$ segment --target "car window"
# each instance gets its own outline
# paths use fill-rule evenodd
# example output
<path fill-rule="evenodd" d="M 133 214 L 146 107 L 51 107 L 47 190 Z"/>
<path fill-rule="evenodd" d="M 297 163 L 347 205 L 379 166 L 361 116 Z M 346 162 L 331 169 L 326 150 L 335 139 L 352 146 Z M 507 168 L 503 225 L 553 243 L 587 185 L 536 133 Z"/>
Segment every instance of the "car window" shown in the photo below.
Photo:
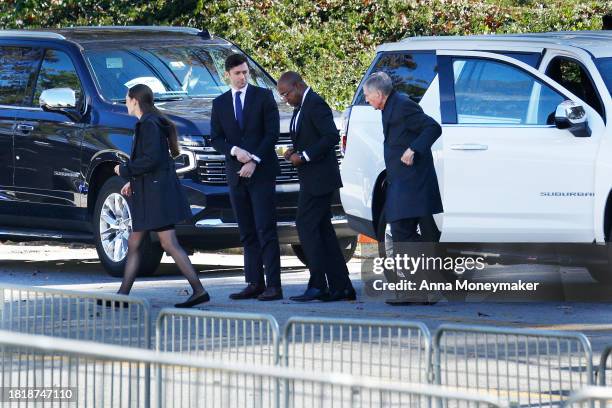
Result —
<path fill-rule="evenodd" d="M 549 125 L 554 124 L 554 114 L 557 107 L 565 98 L 549 86 L 539 81 L 523 70 L 509 64 L 486 59 L 470 58 L 453 58 L 454 84 L 457 118 L 458 124 L 495 124 L 518 125 Z"/>
<path fill-rule="evenodd" d="M 207 98 L 216 97 L 229 89 L 224 76 L 224 63 L 226 58 L 233 53 L 241 53 L 237 48 L 225 46 L 214 46 L 186 45 L 181 47 L 171 46 L 148 46 L 119 49 L 94 49 L 86 51 L 86 57 L 93 71 L 103 97 L 113 101 L 124 101 L 128 88 L 138 83 L 143 83 L 152 88 L 157 100 L 184 98 L 184 97 Z M 253 61 L 249 59 L 250 75 L 250 83 L 272 90 L 279 102 L 281 98 L 277 93 L 275 84 Z"/>
<path fill-rule="evenodd" d="M 608 57 L 604 58 L 599 58 L 595 60 L 598 69 L 608 89 L 608 91 L 612 96 L 612 57 Z"/>
<path fill-rule="evenodd" d="M 385 72 L 392 78 L 395 90 L 408 96 L 413 100 L 418 103 L 435 77 L 437 72 L 437 60 L 434 51 L 425 51 L 423 52 L 395 52 L 383 53 L 379 55 L 368 72 L 367 75 L 377 72 Z M 365 97 L 361 85 L 354 100 L 354 105 L 366 105 Z"/>
<path fill-rule="evenodd" d="M 45 52 L 44 58 L 38 76 L 33 100 L 34 104 L 38 107 L 40 97 L 43 91 L 55 88 L 69 88 L 75 91 L 77 103 L 77 109 L 82 106 L 83 100 L 83 93 L 79 78 L 73 63 L 68 54 L 61 51 L 48 49 Z"/>
<path fill-rule="evenodd" d="M 585 102 L 595 110 L 603 117 L 604 113 L 603 108 L 593 83 L 585 68 L 578 61 L 565 57 L 555 57 L 549 64 L 546 70 L 546 75 L 573 93 Z"/>
<path fill-rule="evenodd" d="M 500 54 L 512 58 L 516 59 L 534 68 L 537 68 L 541 59 L 542 55 L 541 53 L 531 52 L 521 52 L 509 51 L 489 50 L 485 50 L 485 52 L 490 52 Z"/>
<path fill-rule="evenodd" d="M 19 106 L 28 105 L 27 97 L 31 92 L 36 67 L 41 57 L 41 50 L 27 47 L 0 47 L 0 105 L 14 105 Z"/>

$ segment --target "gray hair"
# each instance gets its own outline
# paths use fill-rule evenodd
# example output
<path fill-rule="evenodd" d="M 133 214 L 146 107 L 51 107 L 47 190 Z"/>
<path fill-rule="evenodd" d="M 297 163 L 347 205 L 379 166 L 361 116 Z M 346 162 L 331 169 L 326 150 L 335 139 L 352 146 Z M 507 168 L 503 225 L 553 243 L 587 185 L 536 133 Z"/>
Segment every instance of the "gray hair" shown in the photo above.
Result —
<path fill-rule="evenodd" d="M 384 96 L 389 96 L 393 89 L 393 84 L 391 79 L 387 73 L 383 72 L 375 72 L 369 76 L 366 80 L 364 84 L 364 89 L 369 91 L 371 90 L 380 91 Z"/>

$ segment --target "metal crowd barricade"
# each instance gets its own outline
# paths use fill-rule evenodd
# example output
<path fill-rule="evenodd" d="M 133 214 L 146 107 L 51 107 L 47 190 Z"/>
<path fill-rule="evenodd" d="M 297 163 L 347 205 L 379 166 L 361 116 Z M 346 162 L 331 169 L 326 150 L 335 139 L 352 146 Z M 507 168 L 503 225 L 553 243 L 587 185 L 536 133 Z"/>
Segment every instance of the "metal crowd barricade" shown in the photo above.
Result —
<path fill-rule="evenodd" d="M 128 296 L 38 287 L 28 287 L 1 283 L 0 288 L 0 329 L 30 334 L 38 334 L 71 339 L 88 340 L 105 343 L 146 348 L 150 348 L 150 308 L 146 300 Z"/>
<path fill-rule="evenodd" d="M 580 333 L 541 330 L 472 326 L 446 324 L 439 327 L 434 337 L 434 361 L 435 383 L 463 390 L 491 392 L 500 397 L 515 403 L 543 406 L 559 405 L 571 392 L 593 384 L 592 352 L 590 343 L 586 337 Z"/>
<path fill-rule="evenodd" d="M 608 387 L 600 387 L 592 386 L 590 387 L 586 387 L 571 394 L 567 399 L 563 406 L 568 407 L 602 408 L 612 406 L 612 388 Z"/>
<path fill-rule="evenodd" d="M 208 358 L 226 361 L 237 361 L 248 364 L 267 365 L 278 365 L 280 334 L 278 323 L 271 315 L 265 314 L 221 312 L 198 310 L 170 309 L 163 309 L 159 314 L 156 325 L 156 350 L 163 351 L 194 354 Z"/>
<path fill-rule="evenodd" d="M 603 351 L 600 357 L 600 361 L 597 373 L 597 383 L 600 385 L 605 386 L 612 383 L 612 374 L 609 372 L 612 370 L 612 366 L 609 367 L 608 365 L 612 351 L 612 345 L 607 345 Z M 610 361 L 611 366 L 612 365 L 612 361 Z"/>
<path fill-rule="evenodd" d="M 422 383 L 431 382 L 431 335 L 426 326 L 419 322 L 410 322 L 386 320 L 345 319 L 294 317 L 288 320 L 284 330 L 282 364 L 289 367 L 320 372 L 339 372 L 365 376 Z"/>
<path fill-rule="evenodd" d="M 40 287 L 27 287 L 2 283 L 0 287 L 0 329 L 29 334 L 36 334 L 69 339 L 86 340 L 111 344 L 149 349 L 151 345 L 151 333 L 150 308 L 147 300 L 121 295 L 73 291 Z M 150 368 L 144 367 L 142 383 L 143 401 L 148 401 Z"/>
<path fill-rule="evenodd" d="M 501 407 L 505 405 L 492 397 L 451 390 L 428 384 L 414 384 L 403 382 L 392 382 L 374 378 L 359 378 L 339 373 L 313 373 L 272 366 L 256 366 L 207 360 L 192 356 L 88 342 L 29 335 L 0 331 L 0 353 L 1 359 L 0 384 L 11 389 L 55 386 L 73 392 L 69 406 L 90 407 L 146 407 L 266 407 L 306 408 L 331 407 L 429 407 L 437 403 L 450 407 Z M 151 378 L 153 392 L 151 405 L 143 400 L 143 368 L 148 365 L 155 367 L 158 374 Z M 31 401 L 19 403 L 19 406 L 38 406 L 39 402 Z M 187 373 L 183 378 L 176 373 Z M 282 384 L 292 384 L 289 389 Z"/>

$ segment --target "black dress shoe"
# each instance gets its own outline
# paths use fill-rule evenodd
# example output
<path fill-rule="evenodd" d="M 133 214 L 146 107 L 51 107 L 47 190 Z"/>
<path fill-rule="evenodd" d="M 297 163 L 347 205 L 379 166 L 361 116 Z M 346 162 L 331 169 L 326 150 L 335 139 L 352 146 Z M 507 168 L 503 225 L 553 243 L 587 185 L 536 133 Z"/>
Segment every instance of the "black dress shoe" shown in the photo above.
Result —
<path fill-rule="evenodd" d="M 230 299 L 236 300 L 251 299 L 256 298 L 266 290 L 265 285 L 253 283 L 249 283 L 247 287 L 241 291 L 236 293 L 230 294 Z"/>
<path fill-rule="evenodd" d="M 321 297 L 322 302 L 342 301 L 344 300 L 351 301 L 356 300 L 356 293 L 354 288 L 350 287 L 345 289 L 331 292 L 326 295 Z"/>
<path fill-rule="evenodd" d="M 283 295 L 282 290 L 280 287 L 270 287 L 266 289 L 265 290 L 265 291 L 258 296 L 257 299 L 261 301 L 268 301 L 279 300 L 283 299 Z"/>
<path fill-rule="evenodd" d="M 289 299 L 293 301 L 302 302 L 306 302 L 316 300 L 320 300 L 322 296 L 327 295 L 327 290 L 323 290 L 311 287 L 306 290 L 302 295 L 292 296 Z"/>
<path fill-rule="evenodd" d="M 123 301 L 107 300 L 105 301 L 101 299 L 97 299 L 96 304 L 99 306 L 104 306 L 108 308 L 128 308 L 130 303 Z"/>
<path fill-rule="evenodd" d="M 175 304 L 176 309 L 177 308 L 189 308 L 196 305 L 210 301 L 210 297 L 208 293 L 205 291 L 202 293 L 197 295 L 193 294 L 187 301 L 181 303 Z"/>

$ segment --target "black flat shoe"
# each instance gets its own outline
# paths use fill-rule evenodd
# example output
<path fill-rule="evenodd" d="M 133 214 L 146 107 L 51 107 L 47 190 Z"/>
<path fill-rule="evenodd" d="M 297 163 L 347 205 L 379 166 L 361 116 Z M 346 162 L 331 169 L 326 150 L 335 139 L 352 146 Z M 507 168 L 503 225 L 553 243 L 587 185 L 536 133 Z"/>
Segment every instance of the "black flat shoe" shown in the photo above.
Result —
<path fill-rule="evenodd" d="M 320 297 L 323 302 L 344 301 L 344 300 L 348 301 L 352 301 L 356 300 L 356 292 L 351 286 L 350 288 L 331 292 L 328 295 Z"/>
<path fill-rule="evenodd" d="M 193 295 L 186 301 L 181 303 L 175 304 L 176 309 L 177 308 L 189 308 L 196 305 L 210 301 L 210 297 L 208 293 L 205 290 L 204 292 L 198 295 Z"/>
<path fill-rule="evenodd" d="M 113 308 L 111 307 L 118 308 L 128 308 L 130 303 L 123 301 L 107 300 L 105 301 L 101 299 L 97 299 L 96 304 L 99 306 L 104 306 L 108 308 Z"/>

